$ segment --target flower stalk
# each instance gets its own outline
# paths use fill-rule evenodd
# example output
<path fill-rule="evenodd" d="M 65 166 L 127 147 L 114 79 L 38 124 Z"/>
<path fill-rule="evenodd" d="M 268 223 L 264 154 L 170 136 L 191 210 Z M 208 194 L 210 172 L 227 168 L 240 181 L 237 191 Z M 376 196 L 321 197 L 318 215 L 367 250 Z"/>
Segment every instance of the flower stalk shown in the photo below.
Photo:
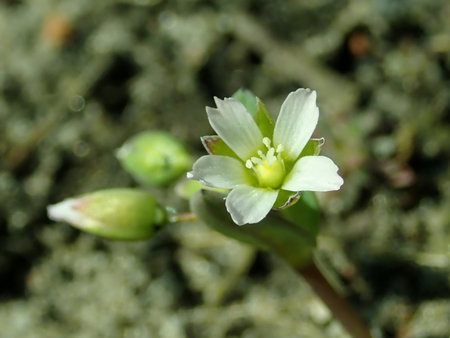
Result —
<path fill-rule="evenodd" d="M 368 327 L 359 315 L 342 296 L 339 295 L 328 282 L 316 265 L 313 261 L 309 265 L 298 268 L 294 270 L 301 275 L 308 283 L 313 290 L 318 295 L 331 311 L 336 319 L 338 319 L 351 336 L 355 338 L 371 338 L 372 336 Z"/>
<path fill-rule="evenodd" d="M 198 219 L 196 215 L 195 214 L 190 212 L 185 212 L 187 213 L 174 214 L 176 215 L 169 216 L 169 223 L 175 223 L 192 222 L 196 221 Z"/>

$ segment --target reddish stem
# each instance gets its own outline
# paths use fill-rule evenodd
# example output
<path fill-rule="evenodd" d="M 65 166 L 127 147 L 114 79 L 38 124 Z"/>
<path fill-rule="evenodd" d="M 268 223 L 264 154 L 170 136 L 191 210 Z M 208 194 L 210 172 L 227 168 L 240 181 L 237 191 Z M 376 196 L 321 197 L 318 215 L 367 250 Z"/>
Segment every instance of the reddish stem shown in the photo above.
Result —
<path fill-rule="evenodd" d="M 357 312 L 350 306 L 348 302 L 335 291 L 328 282 L 317 267 L 315 263 L 311 263 L 311 264 L 303 268 L 295 270 L 302 275 L 316 293 L 330 309 L 334 315 L 354 338 L 371 338 L 372 336 L 368 328 Z"/>

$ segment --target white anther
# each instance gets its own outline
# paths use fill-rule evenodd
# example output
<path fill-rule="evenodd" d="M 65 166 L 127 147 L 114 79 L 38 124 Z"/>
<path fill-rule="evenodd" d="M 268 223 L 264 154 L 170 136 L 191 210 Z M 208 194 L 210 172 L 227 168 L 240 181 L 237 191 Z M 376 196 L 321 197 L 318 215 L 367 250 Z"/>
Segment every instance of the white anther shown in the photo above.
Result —
<path fill-rule="evenodd" d="M 257 153 L 259 157 L 252 157 L 246 161 L 245 166 L 249 169 L 255 169 L 254 165 L 267 165 L 270 167 L 278 160 L 282 161 L 280 155 L 278 154 L 284 150 L 283 144 L 279 144 L 276 148 L 271 147 L 271 141 L 267 136 L 262 139 L 263 144 L 267 147 L 267 151 L 265 155 L 262 150 L 258 150 Z"/>
<path fill-rule="evenodd" d="M 251 160 L 254 164 L 261 165 L 264 163 L 262 159 L 261 158 L 253 157 L 252 156 Z"/>

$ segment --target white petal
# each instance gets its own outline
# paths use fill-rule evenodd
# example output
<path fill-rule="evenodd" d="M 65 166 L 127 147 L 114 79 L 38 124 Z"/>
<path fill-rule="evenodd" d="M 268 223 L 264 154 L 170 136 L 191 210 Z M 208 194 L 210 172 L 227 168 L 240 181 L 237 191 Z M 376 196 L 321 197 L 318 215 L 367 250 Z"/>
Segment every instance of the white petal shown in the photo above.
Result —
<path fill-rule="evenodd" d="M 251 115 L 240 102 L 233 98 L 227 98 L 223 101 L 215 97 L 217 108 L 206 107 L 209 121 L 212 127 L 228 146 L 244 161 L 254 154 L 258 148 L 262 146 L 262 140 L 263 136 Z"/>
<path fill-rule="evenodd" d="M 337 174 L 338 168 L 332 160 L 324 156 L 306 156 L 299 159 L 296 163 L 283 184 L 282 189 L 293 191 L 328 191 L 339 190 L 339 189 L 343 183 L 343 179 Z"/>
<path fill-rule="evenodd" d="M 270 190 L 261 188 L 257 188 L 245 185 L 240 185 L 231 191 L 226 198 L 226 207 L 234 222 L 239 225 L 250 223 L 256 223 L 262 220 L 269 212 L 273 206 L 278 196 L 278 191 Z"/>
<path fill-rule="evenodd" d="M 56 204 L 47 206 L 48 217 L 55 221 L 65 221 L 72 224 L 80 223 L 79 221 L 83 216 L 73 207 L 80 202 L 76 199 L 67 199 L 63 201 Z"/>
<path fill-rule="evenodd" d="M 202 184 L 216 188 L 229 189 L 241 184 L 247 184 L 251 183 L 251 178 L 248 170 L 241 161 L 227 156 L 213 155 L 205 155 L 200 158 L 194 163 L 192 171 L 188 173 L 188 178 L 200 181 Z"/>
<path fill-rule="evenodd" d="M 291 160 L 295 160 L 303 149 L 310 138 L 317 124 L 319 115 L 319 110 L 316 104 L 316 92 L 309 89 L 305 89 L 301 88 L 296 91 L 289 94 L 283 104 L 276 122 L 273 138 L 275 147 L 281 144 L 284 146 L 284 155 Z"/>
<path fill-rule="evenodd" d="M 104 225 L 97 221 L 86 216 L 86 215 L 79 211 L 80 206 L 84 203 L 83 196 L 79 198 L 70 198 L 56 204 L 47 206 L 47 213 L 49 218 L 55 221 L 59 221 L 66 222 L 78 228 L 88 227 L 93 225 L 101 227 Z"/>

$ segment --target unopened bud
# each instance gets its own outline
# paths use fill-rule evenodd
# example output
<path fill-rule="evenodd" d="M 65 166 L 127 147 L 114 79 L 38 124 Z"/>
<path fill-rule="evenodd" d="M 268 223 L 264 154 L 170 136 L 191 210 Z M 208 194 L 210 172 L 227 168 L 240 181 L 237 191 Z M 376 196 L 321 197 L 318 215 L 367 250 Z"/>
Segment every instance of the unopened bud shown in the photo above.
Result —
<path fill-rule="evenodd" d="M 187 171 L 191 167 L 192 163 L 191 157 L 181 142 L 170 134 L 162 131 L 145 131 L 133 137 L 124 144 L 117 152 L 117 156 L 123 168 L 132 175 L 135 180 L 144 185 L 157 186 L 167 185 L 178 178 Z"/>
<path fill-rule="evenodd" d="M 157 202 L 153 196 L 142 190 L 127 188 L 116 188 L 98 191 L 77 197 L 68 199 L 54 205 L 50 205 L 47 209 L 49 218 L 56 221 L 64 221 L 81 230 L 103 237 L 120 240 L 136 240 L 145 239 L 151 237 L 157 228 L 167 223 L 167 216 L 165 210 Z"/>

